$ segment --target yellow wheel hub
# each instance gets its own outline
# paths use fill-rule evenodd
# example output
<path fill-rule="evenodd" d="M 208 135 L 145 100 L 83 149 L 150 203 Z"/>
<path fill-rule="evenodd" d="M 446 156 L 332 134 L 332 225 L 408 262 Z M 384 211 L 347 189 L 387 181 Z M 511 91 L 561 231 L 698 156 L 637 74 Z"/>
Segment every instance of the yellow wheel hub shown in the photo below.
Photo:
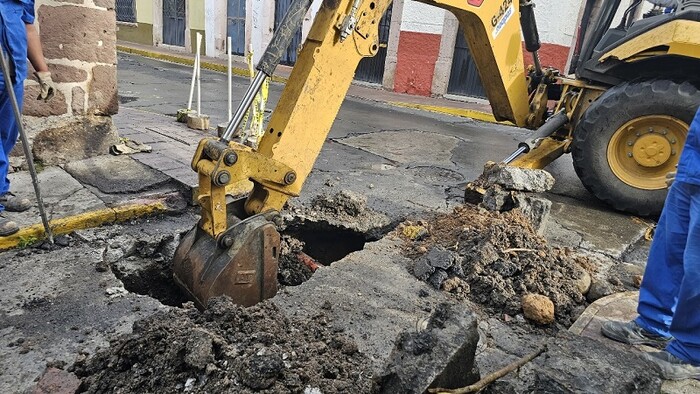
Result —
<path fill-rule="evenodd" d="M 608 144 L 607 155 L 609 165 L 614 174 L 625 183 L 633 187 L 646 190 L 654 190 L 666 188 L 665 176 L 668 172 L 673 171 L 677 163 L 688 132 L 689 127 L 686 123 L 671 116 L 659 115 L 652 115 L 633 119 L 618 129 L 613 135 Z"/>

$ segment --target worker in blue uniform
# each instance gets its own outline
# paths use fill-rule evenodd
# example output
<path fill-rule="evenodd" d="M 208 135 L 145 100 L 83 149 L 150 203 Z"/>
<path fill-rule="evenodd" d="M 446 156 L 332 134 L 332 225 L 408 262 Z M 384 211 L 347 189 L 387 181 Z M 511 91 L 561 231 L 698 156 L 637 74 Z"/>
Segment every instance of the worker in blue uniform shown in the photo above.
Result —
<path fill-rule="evenodd" d="M 48 100 L 53 96 L 54 88 L 50 73 L 43 56 L 38 33 L 34 25 L 34 0 L 0 0 L 0 43 L 8 61 L 11 75 L 7 76 L 0 74 L 0 236 L 6 236 L 19 231 L 18 225 L 7 217 L 5 211 L 22 211 L 31 207 L 31 203 L 28 199 L 15 196 L 10 190 L 10 183 L 7 177 L 9 169 L 9 155 L 16 143 L 18 135 L 18 125 L 9 96 L 5 82 L 8 77 L 12 83 L 18 103 L 21 109 L 24 93 L 24 83 L 27 73 L 27 58 L 31 62 L 41 89 L 38 99 Z"/>
<path fill-rule="evenodd" d="M 670 177 L 671 186 L 652 243 L 645 272 L 640 290 L 637 319 L 630 322 L 606 322 L 602 328 L 602 333 L 611 339 L 630 344 L 643 344 L 666 348 L 663 352 L 646 353 L 645 357 L 660 366 L 665 378 L 675 380 L 692 378 L 700 380 L 700 109 L 692 123 L 674 178 Z"/>

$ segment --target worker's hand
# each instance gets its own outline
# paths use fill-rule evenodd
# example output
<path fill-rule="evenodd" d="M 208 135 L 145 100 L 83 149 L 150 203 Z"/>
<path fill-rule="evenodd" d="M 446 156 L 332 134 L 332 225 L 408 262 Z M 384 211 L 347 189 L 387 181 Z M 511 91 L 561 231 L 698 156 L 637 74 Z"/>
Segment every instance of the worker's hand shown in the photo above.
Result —
<path fill-rule="evenodd" d="M 54 82 L 52 80 L 51 76 L 51 72 L 46 71 L 44 72 L 35 72 L 35 75 L 40 85 L 41 89 L 40 95 L 37 98 L 37 100 L 43 100 L 46 102 L 50 100 L 54 96 L 55 88 Z"/>
<path fill-rule="evenodd" d="M 673 171 L 666 174 L 666 180 L 667 188 L 670 188 L 675 181 L 677 171 Z"/>

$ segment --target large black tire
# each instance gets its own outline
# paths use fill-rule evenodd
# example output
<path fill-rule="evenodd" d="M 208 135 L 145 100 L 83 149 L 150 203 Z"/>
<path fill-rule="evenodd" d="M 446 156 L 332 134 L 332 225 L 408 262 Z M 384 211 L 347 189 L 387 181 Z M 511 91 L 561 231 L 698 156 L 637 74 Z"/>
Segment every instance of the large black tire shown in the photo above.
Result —
<path fill-rule="evenodd" d="M 582 116 L 576 127 L 572 144 L 573 163 L 577 174 L 585 187 L 598 198 L 618 210 L 642 216 L 659 215 L 668 191 L 662 186 L 652 190 L 635 187 L 624 181 L 613 172 L 608 148 L 615 135 L 616 141 L 620 134 L 616 134 L 622 127 L 638 120 L 652 116 L 680 121 L 689 126 L 700 104 L 700 91 L 692 83 L 657 79 L 624 83 L 608 90 L 592 104 Z M 669 158 L 664 166 L 654 169 L 658 172 L 676 165 L 681 150 L 675 148 L 685 143 L 684 137 L 674 145 L 673 156 Z M 653 174 L 656 180 L 654 184 L 658 185 L 658 174 Z M 620 173 L 619 166 L 614 166 Z"/>

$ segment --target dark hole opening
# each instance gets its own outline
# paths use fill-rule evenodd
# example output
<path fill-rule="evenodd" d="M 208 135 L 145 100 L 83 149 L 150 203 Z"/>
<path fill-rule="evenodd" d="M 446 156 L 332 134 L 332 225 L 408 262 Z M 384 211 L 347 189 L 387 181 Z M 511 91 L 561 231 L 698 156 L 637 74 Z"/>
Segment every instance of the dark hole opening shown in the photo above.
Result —
<path fill-rule="evenodd" d="M 340 229 L 300 228 L 285 233 L 305 243 L 303 251 L 323 265 L 327 266 L 343 258 L 349 254 L 363 249 L 366 242 L 365 235 L 350 230 Z"/>

